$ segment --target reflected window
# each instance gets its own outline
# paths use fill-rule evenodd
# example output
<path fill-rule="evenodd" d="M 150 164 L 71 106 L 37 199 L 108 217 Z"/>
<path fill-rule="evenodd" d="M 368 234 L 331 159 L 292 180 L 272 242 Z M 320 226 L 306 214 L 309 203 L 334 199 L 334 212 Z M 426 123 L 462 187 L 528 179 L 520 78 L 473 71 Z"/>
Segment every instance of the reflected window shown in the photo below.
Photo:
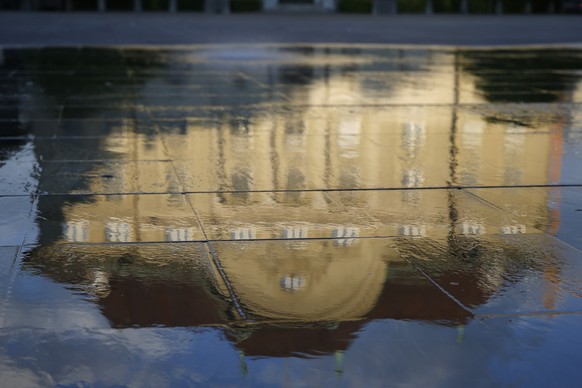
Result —
<path fill-rule="evenodd" d="M 106 225 L 106 237 L 108 241 L 113 242 L 129 242 L 133 241 L 132 235 L 133 235 L 131 226 L 129 223 L 119 222 L 108 222 Z"/>
<path fill-rule="evenodd" d="M 424 174 L 422 170 L 418 168 L 410 168 L 405 170 L 403 175 L 402 182 L 403 186 L 410 188 L 422 187 L 424 180 Z"/>
<path fill-rule="evenodd" d="M 358 147 L 360 143 L 361 121 L 361 116 L 357 115 L 346 117 L 341 120 L 338 127 L 338 132 L 337 143 L 340 149 L 340 156 L 347 158 L 353 158 L 359 156 Z"/>
<path fill-rule="evenodd" d="M 525 134 L 522 128 L 517 127 L 513 126 L 510 126 L 506 128 L 504 140 L 504 146 L 507 153 L 511 153 L 520 154 L 524 151 Z"/>
<path fill-rule="evenodd" d="M 480 235 L 485 234 L 485 226 L 479 223 L 472 221 L 466 221 L 462 223 L 461 230 L 461 234 L 466 235 Z"/>
<path fill-rule="evenodd" d="M 182 191 L 182 188 L 181 183 L 176 175 L 172 165 L 168 163 L 166 169 L 165 173 L 166 191 L 169 193 L 177 193 Z"/>
<path fill-rule="evenodd" d="M 523 170 L 521 166 L 524 147 L 525 136 L 521 129 L 511 126 L 506 128 L 506 132 L 504 138 L 505 163 L 504 184 L 509 185 L 517 185 L 522 184 L 523 178 Z"/>
<path fill-rule="evenodd" d="M 349 246 L 354 244 L 357 240 L 356 238 L 360 236 L 360 229 L 356 227 L 336 227 L 332 232 L 332 236 L 334 239 L 334 244 L 340 246 Z"/>
<path fill-rule="evenodd" d="M 308 228 L 306 227 L 288 227 L 290 228 L 286 228 L 281 231 L 281 237 L 285 239 L 294 239 L 307 238 L 308 236 Z"/>
<path fill-rule="evenodd" d="M 65 239 L 70 242 L 89 242 L 89 222 L 86 220 L 78 220 L 76 221 L 69 221 L 64 224 L 64 231 L 63 231 Z"/>
<path fill-rule="evenodd" d="M 256 229 L 254 228 L 236 228 L 238 229 L 231 230 L 231 239 L 234 240 L 242 240 L 255 239 L 256 237 Z"/>
<path fill-rule="evenodd" d="M 400 236 L 417 237 L 425 237 L 426 235 L 426 227 L 423 225 L 404 225 L 400 227 Z"/>
<path fill-rule="evenodd" d="M 231 178 L 232 182 L 232 186 L 233 190 L 245 192 L 251 190 L 253 180 L 250 171 L 243 168 L 241 168 L 234 173 Z"/>
<path fill-rule="evenodd" d="M 402 124 L 402 129 L 403 145 L 406 150 L 411 158 L 416 157 L 417 151 L 421 148 L 424 143 L 425 135 L 425 124 L 416 122 L 407 122 Z"/>
<path fill-rule="evenodd" d="M 504 175 L 504 184 L 510 186 L 521 185 L 523 180 L 523 171 L 520 167 L 513 165 L 514 166 L 510 165 L 506 167 Z"/>
<path fill-rule="evenodd" d="M 471 120 L 464 123 L 462 128 L 461 137 L 462 141 L 464 145 L 476 148 L 480 148 L 482 144 L 485 122 L 481 120 Z"/>
<path fill-rule="evenodd" d="M 305 287 L 305 281 L 301 275 L 284 275 L 280 280 L 280 287 L 285 291 L 296 291 L 301 289 Z"/>
<path fill-rule="evenodd" d="M 244 118 L 240 118 L 238 119 L 234 119 L 230 121 L 230 130 L 232 134 L 237 135 L 246 135 L 250 133 L 251 131 L 250 121 L 248 119 Z"/>
<path fill-rule="evenodd" d="M 464 147 L 465 159 L 466 163 L 463 163 L 463 170 L 460 174 L 460 183 L 467 185 L 474 185 L 478 184 L 478 179 L 481 166 L 481 157 L 485 151 L 483 148 L 483 135 L 485 124 L 485 122 L 480 120 L 471 120 L 464 123 L 461 133 L 461 139 Z"/>
<path fill-rule="evenodd" d="M 302 189 L 306 186 L 305 181 L 306 181 L 304 173 L 300 169 L 294 168 L 290 168 L 287 175 L 287 190 L 295 190 Z"/>
<path fill-rule="evenodd" d="M 422 194 L 421 190 L 403 190 L 402 193 L 402 200 L 404 203 L 411 204 L 418 204 L 422 198 Z"/>
<path fill-rule="evenodd" d="M 303 135 L 299 134 L 286 134 L 285 139 L 285 145 L 287 150 L 294 152 L 299 152 L 303 151 L 304 147 L 304 139 Z"/>
<path fill-rule="evenodd" d="M 343 188 L 354 188 L 359 187 L 360 176 L 360 172 L 357 165 L 353 164 L 352 166 L 346 166 L 342 168 L 341 173 L 339 177 L 339 186 Z"/>
<path fill-rule="evenodd" d="M 526 226 L 522 224 L 518 224 L 516 225 L 508 225 L 500 227 L 500 233 L 503 234 L 521 234 L 526 233 Z"/>
<path fill-rule="evenodd" d="M 166 241 L 190 241 L 194 240 L 195 228 L 168 228 L 166 231 Z"/>
<path fill-rule="evenodd" d="M 285 123 L 285 134 L 288 135 L 302 135 L 304 134 L 306 129 L 304 121 L 301 119 L 291 120 L 293 119 L 288 119 Z M 286 135 L 286 139 L 288 138 Z M 298 137 L 301 138 L 301 136 Z"/>

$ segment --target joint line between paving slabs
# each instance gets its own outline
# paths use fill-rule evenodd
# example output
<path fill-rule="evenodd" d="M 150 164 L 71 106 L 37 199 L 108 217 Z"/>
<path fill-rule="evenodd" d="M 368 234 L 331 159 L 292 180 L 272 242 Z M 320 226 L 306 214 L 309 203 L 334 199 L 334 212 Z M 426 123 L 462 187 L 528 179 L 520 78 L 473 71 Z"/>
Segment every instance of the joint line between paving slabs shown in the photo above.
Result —
<path fill-rule="evenodd" d="M 394 187 L 356 188 L 325 188 L 303 189 L 272 189 L 250 190 L 212 190 L 190 191 L 138 192 L 118 192 L 108 193 L 102 192 L 80 193 L 54 192 L 50 193 L 46 192 L 38 192 L 34 195 L 43 196 L 111 196 L 134 195 L 175 195 L 218 194 L 238 194 L 261 193 L 290 193 L 313 192 L 349 192 L 394 191 L 418 191 L 441 190 L 459 190 L 482 189 L 509 189 L 532 188 L 582 188 L 582 184 L 561 184 L 551 185 L 537 184 L 535 185 L 505 186 L 441 186 L 419 187 L 410 188 L 408 187 Z M 0 194 L 0 197 L 17 197 L 28 196 L 31 194 Z M 171 160 L 166 161 L 172 164 L 175 171 L 177 171 Z M 183 183 L 178 173 L 178 179 Z"/>
<path fill-rule="evenodd" d="M 434 280 L 424 271 L 414 263 L 405 257 L 404 260 L 416 270 L 419 272 L 435 286 L 442 292 L 459 306 L 471 314 L 474 315 L 474 313 L 456 298 L 454 296 L 441 286 Z"/>
<path fill-rule="evenodd" d="M 544 235 L 546 235 L 550 238 L 561 244 L 562 244 L 578 252 L 582 253 L 582 248 L 579 248 L 561 239 L 555 235 L 551 234 L 547 232 L 544 232 Z M 572 291 L 569 292 L 572 293 Z"/>
<path fill-rule="evenodd" d="M 470 189 L 465 190 L 464 188 L 463 192 L 467 194 L 481 202 L 485 203 L 485 204 L 494 208 L 501 211 L 506 212 L 506 210 L 499 206 L 491 202 L 472 192 L 471 193 Z"/>
<path fill-rule="evenodd" d="M 0 301 L 0 328 L 4 328 L 5 319 L 5 315 L 7 306 L 12 293 L 12 289 L 17 275 L 20 269 L 20 265 L 22 260 L 22 254 L 29 231 L 25 230 L 22 237 L 22 240 L 18 246 L 16 253 L 9 271 L 10 271 L 10 276 L 7 282 L 6 291 L 1 295 L 2 299 Z M 38 200 L 38 196 L 31 196 L 32 202 L 29 212 L 29 216 L 32 214 L 37 206 Z"/>
<path fill-rule="evenodd" d="M 62 124 L 62 118 L 64 111 L 65 107 L 64 105 L 60 105 L 58 114 L 57 123 L 52 136 L 51 137 L 53 140 L 57 139 L 57 135 Z"/>
<path fill-rule="evenodd" d="M 530 312 L 501 313 L 487 313 L 475 314 L 474 317 L 477 318 L 489 319 L 493 318 L 514 317 L 542 317 L 549 316 L 547 317 L 560 316 L 582 316 L 582 311 L 532 311 Z"/>
<path fill-rule="evenodd" d="M 220 276 L 222 279 L 229 293 L 234 306 L 241 319 L 245 320 L 247 316 L 241 305 L 232 285 L 221 264 L 216 253 L 210 244 L 209 244 L 207 235 L 201 222 L 198 214 L 188 197 L 182 191 L 181 195 L 185 196 L 186 201 L 196 217 L 196 220 L 204 236 L 204 243 Z M 183 189 L 185 188 L 184 184 L 174 164 L 170 159 L 170 164 L 171 164 L 175 174 Z M 154 124 L 159 135 L 161 134 L 159 126 L 155 121 L 152 116 L 150 109 L 146 108 L 148 115 Z M 169 155 L 167 147 L 164 141 L 162 139 L 162 145 L 166 154 Z M 161 135 L 160 138 L 164 139 Z"/>
<path fill-rule="evenodd" d="M 182 193 L 195 216 L 197 222 L 203 234 L 205 240 L 204 243 L 212 259 L 212 261 L 225 285 L 228 291 L 234 306 L 241 319 L 246 320 L 247 316 L 231 283 L 216 253 L 211 245 L 201 220 L 189 197 L 183 193 Z M 179 181 L 184 190 L 184 183 L 177 171 L 176 167 L 173 162 L 170 162 Z M 166 151 L 167 151 L 165 143 L 163 145 Z"/>
<path fill-rule="evenodd" d="M 206 242 L 205 244 L 212 258 L 213 262 L 226 286 L 230 295 L 234 306 L 241 319 L 246 320 L 247 316 L 232 285 L 218 258 L 218 256 L 210 243 Z"/>
<path fill-rule="evenodd" d="M 412 187 L 374 187 L 352 188 L 326 188 L 300 189 L 268 189 L 246 190 L 213 190 L 185 191 L 181 194 L 226 194 L 249 193 L 282 193 L 321 192 L 355 192 L 360 191 L 364 192 L 369 191 L 406 191 L 439 190 L 457 190 L 480 189 L 508 189 L 531 188 L 573 188 L 582 187 L 582 183 L 578 184 L 538 184 L 511 186 L 503 185 L 475 186 L 450 186 L 446 185 L 440 186 Z"/>

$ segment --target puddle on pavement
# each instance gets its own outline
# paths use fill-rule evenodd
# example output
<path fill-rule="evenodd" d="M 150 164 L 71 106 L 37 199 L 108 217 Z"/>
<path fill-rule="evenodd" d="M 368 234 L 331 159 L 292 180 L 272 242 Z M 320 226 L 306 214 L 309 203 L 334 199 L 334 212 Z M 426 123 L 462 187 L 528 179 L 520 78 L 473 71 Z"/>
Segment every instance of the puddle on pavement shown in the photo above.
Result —
<path fill-rule="evenodd" d="M 574 385 L 582 376 L 574 367 L 582 339 L 576 332 L 582 318 L 582 185 L 580 144 L 582 139 L 582 52 L 578 50 L 453 50 L 315 45 L 156 49 L 90 48 L 0 49 L 0 371 L 9 386 L 86 385 L 154 385 L 349 386 L 422 385 L 515 384 Z"/>

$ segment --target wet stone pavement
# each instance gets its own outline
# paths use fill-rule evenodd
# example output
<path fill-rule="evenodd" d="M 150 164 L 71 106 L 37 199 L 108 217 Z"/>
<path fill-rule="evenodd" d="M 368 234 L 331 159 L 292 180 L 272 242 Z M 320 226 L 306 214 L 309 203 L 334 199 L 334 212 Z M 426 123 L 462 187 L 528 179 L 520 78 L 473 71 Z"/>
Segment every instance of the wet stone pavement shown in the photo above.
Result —
<path fill-rule="evenodd" d="M 206 46 L 175 48 L 57 48 L 0 50 L 0 373 L 3 386 L 406 386 L 577 386 L 582 376 L 582 233 L 582 51 L 549 49 L 462 50 L 365 46 Z"/>

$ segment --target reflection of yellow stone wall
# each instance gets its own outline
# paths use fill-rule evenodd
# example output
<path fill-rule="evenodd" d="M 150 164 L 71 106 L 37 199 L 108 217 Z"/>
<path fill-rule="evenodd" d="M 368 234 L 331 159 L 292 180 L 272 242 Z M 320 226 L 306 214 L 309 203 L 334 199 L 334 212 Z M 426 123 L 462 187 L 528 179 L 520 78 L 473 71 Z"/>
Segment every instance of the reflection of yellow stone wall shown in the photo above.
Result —
<path fill-rule="evenodd" d="M 450 104 L 474 91 L 472 80 L 461 74 L 456 82 L 452 62 L 438 65 L 423 73 L 406 76 L 390 91 L 375 94 L 362 88 L 359 79 L 334 75 L 325 81 L 317 81 L 288 96 L 290 110 L 281 114 L 271 113 L 249 118 L 248 123 L 242 118 L 224 119 L 216 128 L 193 120 L 188 122 L 186 134 L 162 134 L 164 142 L 139 136 L 122 142 L 112 138 L 106 148 L 131 161 L 165 160 L 168 152 L 184 182 L 192 191 L 345 188 L 421 187 L 455 185 L 514 185 L 522 183 L 548 184 L 549 165 L 559 157 L 552 148 L 553 130 L 544 123 L 530 129 L 488 119 L 492 114 Z M 263 317 L 310 321 L 361 318 L 372 308 L 382 288 L 389 260 L 398 260 L 397 254 L 386 247 L 376 251 L 363 240 L 353 240 L 348 243 L 330 240 L 328 246 L 319 244 L 320 250 L 307 249 L 309 243 L 296 241 L 285 244 L 264 245 L 264 250 L 244 250 L 237 244 L 222 250 L 220 259 L 237 294 L 250 312 Z M 342 193 L 334 196 L 319 192 L 314 193 L 226 195 L 210 194 L 190 197 L 209 231 L 215 226 L 218 237 L 235 239 L 321 237 L 357 237 L 365 228 L 381 230 L 386 235 L 402 234 L 420 236 L 431 233 L 431 227 L 448 228 L 448 198 L 446 194 L 403 192 L 392 198 L 381 191 L 371 191 L 364 194 Z M 118 196 L 97 198 L 95 203 L 74 205 L 63 209 L 67 223 L 65 236 L 72 241 L 177 241 L 203 238 L 196 230 L 196 219 L 181 195 L 173 196 Z M 467 234 L 498 233 L 500 229 L 487 230 L 487 221 L 496 218 L 478 206 L 479 200 L 458 200 L 460 223 L 456 232 Z M 159 179 L 173 173 L 171 164 L 157 163 L 137 168 L 127 182 L 117 182 L 120 191 L 137 191 L 140 185 L 152 187 L 160 184 Z M 532 212 L 547 208 L 547 195 L 540 190 L 524 204 L 505 196 L 502 202 L 520 208 L 522 224 L 534 225 L 540 216 Z M 389 207 L 403 208 L 409 218 L 381 218 Z M 170 182 L 159 191 L 180 191 L 178 182 Z M 316 107 L 323 104 L 354 104 L 350 106 Z M 526 231 L 517 224 L 515 232 Z M 410 105 L 376 105 L 403 103 Z"/>
<path fill-rule="evenodd" d="M 389 260 L 399 260 L 396 252 L 384 245 L 370 244 L 365 239 L 348 246 L 339 246 L 334 242 L 295 242 L 291 245 L 262 243 L 254 245 L 252 250 L 247 250 L 239 244 L 229 246 L 220 250 L 221 261 L 237 294 L 243 302 L 248 312 L 266 318 L 312 321 L 329 321 L 361 318 L 373 307 L 383 287 Z"/>
<path fill-rule="evenodd" d="M 552 154 L 551 144 L 553 133 L 546 123 L 530 129 L 488 120 L 492 113 L 447 105 L 474 90 L 472 79 L 462 74 L 458 77 L 459 94 L 455 96 L 455 76 L 452 58 L 444 57 L 427 71 L 403 75 L 396 85 L 384 93 L 364 89 L 357 77 L 331 73 L 329 79 L 316 81 L 288 95 L 289 105 L 364 104 L 351 106 L 294 108 L 287 112 L 250 116 L 248 123 L 235 117 L 223 120 L 217 128 L 193 120 L 188 123 L 187 134 L 163 134 L 166 148 L 159 138 L 149 139 L 144 136 L 124 139 L 110 139 L 105 147 L 131 161 L 165 160 L 168 152 L 191 190 L 234 190 L 375 187 L 412 187 L 445 186 L 449 182 L 460 185 L 513 185 L 523 183 L 547 183 L 550 159 L 558 157 Z M 79 206 L 67 209 L 67 217 L 72 220 L 92 219 L 89 240 L 104 234 L 104 226 L 116 219 L 132 219 L 137 214 L 141 222 L 131 226 L 131 239 L 164 239 L 168 227 L 185 228 L 192 219 L 184 218 L 189 209 L 157 197 L 143 198 L 116 197 L 97 202 L 103 206 Z M 127 182 L 117 182 L 120 191 L 139 191 L 140 187 L 159 187 L 160 191 L 181 191 L 180 182 L 164 182 L 163 177 L 173 175 L 173 166 L 167 162 L 135 167 Z M 218 221 L 229 219 L 234 203 L 221 203 L 212 195 L 196 202 L 202 213 L 209 214 Z M 352 196 L 344 205 L 372 212 L 388 205 L 372 192 L 364 197 L 365 203 Z M 309 196 L 307 207 L 324 213 L 330 205 L 324 197 Z M 533 209 L 544 208 L 547 198 L 540 194 L 527 205 Z M 431 103 L 437 106 L 375 106 L 375 104 L 396 104 L 400 102 L 410 104 Z M 277 206 L 277 198 L 261 196 L 261 206 Z M 417 201 L 416 205 L 428 211 L 436 206 L 429 201 Z M 450 158 L 452 143 L 457 150 L 454 172 Z M 305 193 L 296 193 L 295 200 L 307 200 Z M 96 190 L 105 183 L 95 181 Z M 455 122 L 456 136 L 450 136 Z M 152 211 L 164 215 L 156 218 Z M 186 238 L 189 232 L 179 232 Z M 297 226 L 310 227 L 304 222 Z M 534 130 L 535 135 L 525 133 Z"/>
<path fill-rule="evenodd" d="M 165 196 L 144 196 L 97 196 L 92 203 L 76 203 L 67 206 L 63 209 L 66 221 L 64 227 L 64 238 L 71 242 L 100 242 L 104 241 L 119 242 L 150 241 L 180 241 L 202 239 L 195 219 L 189 207 L 179 195 L 175 199 Z"/>

